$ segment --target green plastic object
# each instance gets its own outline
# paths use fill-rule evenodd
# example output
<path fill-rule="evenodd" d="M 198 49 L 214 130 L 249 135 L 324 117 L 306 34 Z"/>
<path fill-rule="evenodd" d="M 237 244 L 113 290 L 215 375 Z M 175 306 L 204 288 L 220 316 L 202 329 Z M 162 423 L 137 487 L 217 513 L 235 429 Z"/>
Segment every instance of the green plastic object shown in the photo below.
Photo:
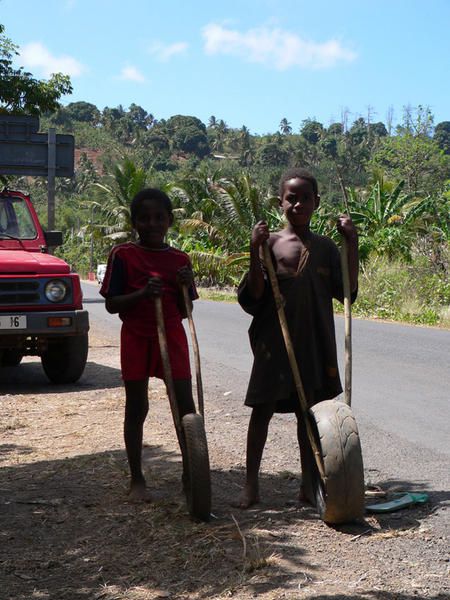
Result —
<path fill-rule="evenodd" d="M 422 504 L 428 502 L 429 498 L 428 494 L 424 493 L 406 493 L 391 501 L 374 504 L 366 506 L 366 511 L 372 513 L 382 513 L 393 512 L 410 506 L 416 504 Z"/>

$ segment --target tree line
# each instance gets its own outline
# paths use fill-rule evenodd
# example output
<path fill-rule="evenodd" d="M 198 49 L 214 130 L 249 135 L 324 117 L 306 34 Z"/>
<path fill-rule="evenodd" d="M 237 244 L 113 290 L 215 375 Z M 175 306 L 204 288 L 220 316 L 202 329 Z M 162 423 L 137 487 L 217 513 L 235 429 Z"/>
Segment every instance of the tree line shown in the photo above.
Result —
<path fill-rule="evenodd" d="M 340 122 L 324 124 L 314 118 L 305 118 L 296 133 L 287 118 L 281 118 L 278 131 L 256 136 L 244 125 L 236 129 L 212 115 L 205 124 L 196 116 L 176 115 L 163 120 L 136 104 L 100 109 L 90 102 L 72 102 L 63 107 L 59 102 L 61 96 L 71 92 L 70 80 L 59 73 L 46 83 L 11 65 L 16 49 L 0 27 L 0 112 L 40 114 L 42 130 L 52 126 L 62 133 L 74 133 L 79 156 L 74 179 L 57 180 L 57 220 L 67 239 L 61 251 L 77 271 L 86 273 L 105 260 L 112 245 L 133 238 L 129 209 L 132 196 L 148 184 L 166 189 L 174 201 L 176 220 L 169 242 L 190 253 L 199 281 L 208 285 L 235 286 L 247 266 L 249 233 L 256 219 L 264 218 L 273 229 L 284 225 L 278 208 L 277 187 L 281 171 L 296 164 L 310 169 L 318 179 L 322 201 L 312 223 L 316 231 L 335 237 L 334 221 L 339 212 L 349 212 L 357 225 L 360 237 L 363 283 L 373 298 L 359 297 L 362 314 L 375 308 L 385 316 L 423 322 L 444 322 L 450 301 L 449 266 L 450 178 L 450 120 L 435 124 L 429 107 L 404 107 L 401 122 L 394 127 L 391 117 L 387 122 L 372 122 L 370 114 L 351 121 L 348 111 L 343 111 Z M 46 192 L 43 180 L 8 178 L 7 183 L 30 190 L 39 210 L 45 212 Z"/>

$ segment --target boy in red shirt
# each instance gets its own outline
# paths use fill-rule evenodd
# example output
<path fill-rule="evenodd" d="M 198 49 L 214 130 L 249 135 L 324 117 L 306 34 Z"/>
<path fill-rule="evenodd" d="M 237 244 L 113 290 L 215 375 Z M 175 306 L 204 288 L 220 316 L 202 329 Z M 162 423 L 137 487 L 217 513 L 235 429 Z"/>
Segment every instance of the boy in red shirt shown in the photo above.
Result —
<path fill-rule="evenodd" d="M 143 426 L 148 410 L 148 377 L 164 378 L 163 369 L 158 340 L 155 309 L 153 299 L 162 295 L 164 317 L 168 348 L 177 402 L 181 419 L 186 414 L 195 412 L 192 391 L 188 344 L 181 319 L 186 317 L 181 285 L 188 285 L 191 301 L 197 298 L 190 261 L 187 254 L 166 244 L 165 237 L 173 221 L 172 205 L 168 196 L 158 189 L 148 188 L 139 192 L 131 202 L 131 220 L 140 240 L 136 242 L 128 242 L 114 247 L 109 256 L 107 268 L 100 294 L 105 297 L 105 305 L 108 312 L 117 313 L 122 321 L 121 338 L 121 367 L 126 395 L 124 437 L 131 477 L 129 496 L 132 501 L 149 501 L 141 465 Z M 180 447 L 183 454 L 183 442 L 179 439 Z"/>

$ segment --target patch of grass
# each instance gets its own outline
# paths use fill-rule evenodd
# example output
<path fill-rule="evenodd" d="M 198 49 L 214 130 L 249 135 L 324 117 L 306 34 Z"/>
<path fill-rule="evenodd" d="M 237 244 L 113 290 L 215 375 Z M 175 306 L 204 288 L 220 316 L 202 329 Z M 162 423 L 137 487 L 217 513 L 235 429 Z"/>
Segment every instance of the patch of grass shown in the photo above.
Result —
<path fill-rule="evenodd" d="M 423 258 L 407 264 L 374 256 L 365 263 L 360 274 L 360 284 L 357 302 L 352 307 L 352 314 L 363 318 L 382 319 L 421 325 L 438 326 L 450 328 L 450 282 L 447 274 L 433 271 Z M 198 287 L 200 298 L 214 301 L 237 302 L 236 288 Z M 343 308 L 340 303 L 334 302 L 335 313 L 343 313 Z"/>
<path fill-rule="evenodd" d="M 236 302 L 237 300 L 236 290 L 232 288 L 212 288 L 198 287 L 198 292 L 201 299 L 211 300 L 215 301 L 232 302 Z"/>
<path fill-rule="evenodd" d="M 357 301 L 352 308 L 353 315 L 368 318 L 376 318 L 422 325 L 436 325 L 448 327 L 450 322 L 450 283 L 446 274 L 433 272 L 423 261 L 416 261 L 411 264 L 386 260 L 379 257 L 374 257 L 368 260 L 361 272 L 359 292 Z M 342 306 L 336 302 L 335 306 L 336 312 L 342 312 Z"/>

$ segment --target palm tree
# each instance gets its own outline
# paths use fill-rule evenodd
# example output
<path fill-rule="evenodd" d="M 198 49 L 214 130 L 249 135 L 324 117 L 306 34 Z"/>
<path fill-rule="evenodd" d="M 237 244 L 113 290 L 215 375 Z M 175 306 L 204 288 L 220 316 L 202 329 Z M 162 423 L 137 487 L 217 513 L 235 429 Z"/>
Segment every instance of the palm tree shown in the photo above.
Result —
<path fill-rule="evenodd" d="M 179 237 L 175 240 L 179 247 L 189 252 L 194 269 L 201 280 L 211 283 L 238 283 L 249 260 L 248 246 L 252 228 L 257 220 L 264 218 L 272 229 L 280 226 L 281 217 L 276 209 L 277 199 L 262 192 L 248 175 L 242 174 L 230 179 L 221 178 L 219 169 L 211 174 L 206 171 L 201 173 L 201 178 L 197 177 L 198 173 L 172 187 L 172 193 L 180 195 L 180 208 L 178 223 Z"/>
<path fill-rule="evenodd" d="M 292 132 L 292 127 L 290 122 L 285 118 L 283 118 L 280 122 L 279 128 L 282 134 L 285 135 L 290 135 Z"/>
<path fill-rule="evenodd" d="M 217 127 L 217 122 L 218 124 L 216 117 L 213 115 L 209 117 L 208 124 L 208 128 L 209 128 L 213 129 Z"/>
<path fill-rule="evenodd" d="M 87 203 L 100 217 L 101 223 L 95 227 L 102 230 L 105 237 L 115 243 L 124 242 L 135 238 L 131 218 L 130 207 L 132 198 L 141 190 L 145 188 L 147 183 L 147 174 L 145 170 L 138 167 L 134 161 L 126 157 L 121 163 L 114 166 L 111 174 L 107 176 L 106 183 L 94 183 L 92 187 L 94 191 L 94 200 Z"/>
<path fill-rule="evenodd" d="M 214 151 L 219 152 L 224 152 L 224 144 L 225 138 L 228 132 L 228 127 L 224 120 L 220 119 L 220 120 L 214 122 L 214 138 L 212 142 L 212 147 Z"/>
<path fill-rule="evenodd" d="M 278 201 L 276 197 L 263 193 L 248 174 L 240 174 L 232 178 L 221 181 L 217 202 L 219 210 L 216 215 L 215 223 L 217 228 L 221 230 L 225 241 L 225 247 L 232 252 L 246 252 L 252 228 L 257 221 L 261 219 L 266 220 L 271 228 L 278 227 L 281 221 L 281 217 L 276 208 Z"/>
<path fill-rule="evenodd" d="M 254 151 L 250 134 L 250 131 L 244 124 L 239 131 L 240 155 L 240 164 L 243 166 L 249 166 L 253 163 L 254 157 Z"/>
<path fill-rule="evenodd" d="M 215 197 L 222 174 L 220 168 L 211 168 L 206 164 L 202 164 L 193 172 L 174 183 L 169 185 L 170 191 L 177 207 L 183 209 L 183 215 L 191 216 L 194 213 L 200 212 L 205 215 L 207 221 L 213 220 L 216 208 Z"/>

